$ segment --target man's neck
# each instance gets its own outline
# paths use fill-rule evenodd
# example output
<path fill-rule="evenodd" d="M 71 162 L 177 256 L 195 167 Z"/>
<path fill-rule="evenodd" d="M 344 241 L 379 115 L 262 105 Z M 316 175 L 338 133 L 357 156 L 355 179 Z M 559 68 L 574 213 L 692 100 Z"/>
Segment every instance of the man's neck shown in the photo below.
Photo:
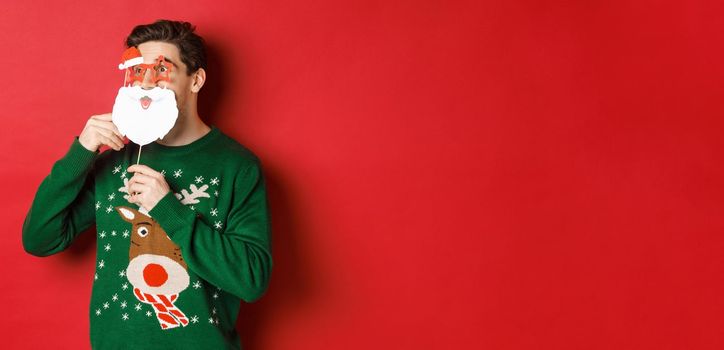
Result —
<path fill-rule="evenodd" d="M 199 139 L 208 133 L 211 128 L 202 121 L 198 115 L 195 113 L 191 116 L 182 116 L 180 113 L 175 125 L 167 135 L 162 139 L 157 141 L 158 144 L 169 146 L 181 146 L 189 144 Z"/>

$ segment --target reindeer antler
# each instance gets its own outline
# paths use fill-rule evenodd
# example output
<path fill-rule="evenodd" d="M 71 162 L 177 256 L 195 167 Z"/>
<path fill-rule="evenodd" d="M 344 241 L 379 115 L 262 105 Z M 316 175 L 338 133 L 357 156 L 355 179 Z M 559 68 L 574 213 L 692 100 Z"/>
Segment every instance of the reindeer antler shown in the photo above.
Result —
<path fill-rule="evenodd" d="M 180 193 L 173 193 L 180 202 L 185 205 L 190 204 L 196 204 L 200 201 L 196 198 L 210 198 L 210 193 L 209 195 L 206 191 L 210 185 L 205 184 L 200 187 L 193 184 L 190 185 L 191 194 L 186 189 L 182 189 Z M 127 188 L 129 179 L 123 178 L 124 186 L 119 188 L 118 191 L 124 193 L 123 198 L 127 200 L 129 199 L 128 189 Z"/>
<path fill-rule="evenodd" d="M 127 178 L 123 178 L 123 180 L 124 186 L 118 189 L 119 192 L 125 193 L 127 194 L 123 195 L 123 198 L 127 200 L 129 199 L 129 195 L 127 187 L 128 185 L 129 180 Z"/>
<path fill-rule="evenodd" d="M 202 197 L 206 198 L 210 198 L 210 195 L 204 191 L 210 186 L 206 184 L 198 188 L 193 184 L 190 185 L 191 193 L 190 193 L 185 189 L 181 190 L 181 194 L 175 193 L 175 196 L 180 200 L 182 204 L 186 205 L 187 204 L 196 204 L 200 202 L 196 199 Z"/>

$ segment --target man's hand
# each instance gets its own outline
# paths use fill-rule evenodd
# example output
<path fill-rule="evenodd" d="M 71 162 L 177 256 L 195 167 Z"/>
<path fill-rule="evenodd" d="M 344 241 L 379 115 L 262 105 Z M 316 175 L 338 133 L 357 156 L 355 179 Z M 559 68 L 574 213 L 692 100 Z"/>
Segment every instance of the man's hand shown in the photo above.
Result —
<path fill-rule="evenodd" d="M 87 122 L 79 137 L 79 141 L 84 148 L 94 152 L 98 150 L 101 145 L 107 145 L 117 151 L 124 147 L 123 137 L 120 133 L 115 125 L 112 121 L 111 113 L 105 113 L 107 114 L 96 115 L 92 116 Z"/>
<path fill-rule="evenodd" d="M 149 211 L 171 190 L 165 179 L 164 175 L 144 165 L 137 164 L 129 167 L 127 171 L 134 174 L 128 182 L 127 188 L 129 196 L 129 203 L 137 204 Z"/>

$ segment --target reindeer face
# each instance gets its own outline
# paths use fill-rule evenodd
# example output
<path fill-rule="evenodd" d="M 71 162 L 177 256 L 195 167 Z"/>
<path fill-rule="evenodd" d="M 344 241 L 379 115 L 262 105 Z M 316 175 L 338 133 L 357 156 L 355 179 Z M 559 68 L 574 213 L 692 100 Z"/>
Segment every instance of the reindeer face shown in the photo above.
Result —
<path fill-rule="evenodd" d="M 133 286 L 146 293 L 161 294 L 169 295 L 178 293 L 186 288 L 190 282 L 186 264 L 182 256 L 180 248 L 171 240 L 157 222 L 149 216 L 129 207 L 120 206 L 115 208 L 124 220 L 132 224 L 132 229 L 130 237 L 129 260 L 129 265 L 126 271 L 126 276 Z"/>
<path fill-rule="evenodd" d="M 120 206 L 115 208 L 124 220 L 132 224 L 130 239 L 129 260 L 132 260 L 142 254 L 152 254 L 165 256 L 177 262 L 185 268 L 188 268 L 183 259 L 180 248 L 170 239 L 166 233 L 155 220 L 133 208 Z"/>

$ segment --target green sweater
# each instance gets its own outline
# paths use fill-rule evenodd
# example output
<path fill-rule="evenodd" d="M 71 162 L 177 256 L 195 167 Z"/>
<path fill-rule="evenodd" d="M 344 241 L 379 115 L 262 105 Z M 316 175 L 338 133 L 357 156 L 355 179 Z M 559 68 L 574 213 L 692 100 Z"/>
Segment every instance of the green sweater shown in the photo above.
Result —
<path fill-rule="evenodd" d="M 65 250 L 79 234 L 95 224 L 97 233 L 97 260 L 90 305 L 90 338 L 93 349 L 240 349 L 241 345 L 235 326 L 241 300 L 252 302 L 260 298 L 267 289 L 272 269 L 270 224 L 264 179 L 259 159 L 250 151 L 212 125 L 210 132 L 188 145 L 173 147 L 152 143 L 143 147 L 140 163 L 164 174 L 171 191 L 147 213 L 127 201 L 126 184 L 131 175 L 125 170 L 136 162 L 139 146 L 130 143 L 120 151 L 92 152 L 83 147 L 76 137 L 66 155 L 55 163 L 49 175 L 42 181 L 23 225 L 23 242 L 26 252 L 36 256 L 48 256 Z"/>

